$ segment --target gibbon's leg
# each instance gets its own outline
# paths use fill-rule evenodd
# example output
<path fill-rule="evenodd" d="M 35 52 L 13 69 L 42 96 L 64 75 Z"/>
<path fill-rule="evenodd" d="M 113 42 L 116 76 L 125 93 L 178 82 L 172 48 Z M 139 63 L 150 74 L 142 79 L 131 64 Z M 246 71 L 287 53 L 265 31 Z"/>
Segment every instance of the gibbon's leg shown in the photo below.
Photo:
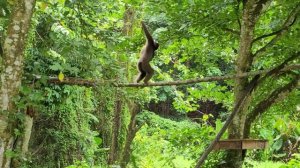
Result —
<path fill-rule="evenodd" d="M 142 66 L 142 62 L 139 62 L 138 64 L 138 68 L 139 72 L 138 76 L 136 80 L 136 83 L 138 83 L 146 76 L 146 72 L 143 70 Z"/>
<path fill-rule="evenodd" d="M 140 72 L 136 80 L 136 83 L 139 83 L 146 75 L 146 73 L 144 72 Z"/>
<path fill-rule="evenodd" d="M 149 80 L 150 80 L 154 73 L 154 71 L 150 65 L 149 63 L 145 64 L 144 65 L 144 69 L 146 73 L 145 80 L 144 78 L 144 83 L 147 84 Z"/>

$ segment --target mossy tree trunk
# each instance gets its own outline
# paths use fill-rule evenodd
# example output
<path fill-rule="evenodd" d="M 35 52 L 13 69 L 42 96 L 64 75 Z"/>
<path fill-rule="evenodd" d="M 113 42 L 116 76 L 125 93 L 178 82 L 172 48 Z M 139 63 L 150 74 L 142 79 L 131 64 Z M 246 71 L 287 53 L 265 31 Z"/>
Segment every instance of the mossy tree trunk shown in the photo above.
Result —
<path fill-rule="evenodd" d="M 133 104 L 129 104 L 131 115 L 130 122 L 128 125 L 126 138 L 125 143 L 123 150 L 122 156 L 120 159 L 120 164 L 121 168 L 126 168 L 127 164 L 129 163 L 132 152 L 131 147 L 131 145 L 134 139 L 136 134 L 143 125 L 144 124 L 138 125 L 137 126 L 136 117 L 137 115 L 140 111 L 141 110 L 139 105 L 135 102 L 131 103 Z"/>
<path fill-rule="evenodd" d="M 251 81 L 247 78 L 237 78 L 235 81 L 235 87 L 234 91 L 235 97 L 235 109 L 239 105 L 238 101 L 244 99 L 244 100 L 239 111 L 231 123 L 228 129 L 229 139 L 240 139 L 249 138 L 251 124 L 254 122 L 256 117 L 266 111 L 271 105 L 275 103 L 278 97 L 283 94 L 286 95 L 297 86 L 297 80 L 299 80 L 299 75 L 291 75 L 295 78 L 284 86 L 280 87 L 276 89 L 260 102 L 256 103 L 255 104 L 254 108 L 249 108 L 253 102 L 253 92 L 249 90 L 250 86 L 253 89 L 257 88 L 267 78 L 271 76 L 276 76 L 281 68 L 291 60 L 297 58 L 298 52 L 293 56 L 285 60 L 283 64 L 277 67 L 278 68 L 262 77 L 260 76 L 254 77 Z M 289 28 L 295 20 L 295 16 L 299 13 L 299 6 L 295 7 L 280 30 L 270 34 L 275 36 L 269 43 L 254 52 L 252 46 L 254 42 L 264 38 L 264 35 L 260 37 L 255 38 L 254 33 L 257 22 L 262 12 L 268 8 L 270 1 L 268 0 L 247 0 L 249 1 L 242 1 L 243 9 L 241 20 L 240 41 L 239 51 L 236 63 L 236 69 L 237 75 L 250 71 L 253 64 L 253 60 L 260 56 L 266 49 L 274 44 Z M 237 168 L 241 167 L 245 156 L 245 151 L 238 150 L 227 151 L 226 158 L 226 163 L 223 167 Z"/>
<path fill-rule="evenodd" d="M 236 63 L 236 73 L 239 74 L 249 71 L 253 60 L 253 56 L 251 52 L 252 42 L 254 35 L 254 31 L 255 25 L 261 11 L 263 3 L 261 3 L 256 0 L 251 0 L 249 1 L 244 1 L 243 5 L 243 9 L 241 25 L 240 39 L 240 43 L 238 57 Z M 243 139 L 243 131 L 246 115 L 247 115 L 246 110 L 241 110 L 234 118 L 231 124 L 228 129 L 229 133 L 229 139 Z M 247 92 L 248 80 L 247 78 L 237 78 L 235 81 L 235 87 L 234 91 L 235 97 L 235 106 L 239 106 L 238 101 L 242 99 L 246 96 Z M 233 150 L 235 151 L 228 151 L 227 158 L 228 163 L 229 163 L 228 167 L 240 167 L 242 163 L 242 151 Z M 245 109 L 248 103 L 244 103 L 244 107 L 241 109 Z"/>
<path fill-rule="evenodd" d="M 119 140 L 120 131 L 121 125 L 121 120 L 122 104 L 120 92 L 118 88 L 117 87 L 115 98 L 116 98 L 115 102 L 115 106 L 114 115 L 112 123 L 112 136 L 111 140 L 109 157 L 108 162 L 110 165 L 115 163 L 118 159 L 120 151 Z"/>
<path fill-rule="evenodd" d="M 35 0 L 16 0 L 14 6 L 9 23 L 6 36 L 3 47 L 3 60 L 1 79 L 0 102 L 0 107 L 1 111 L 0 118 L 0 166 L 3 168 L 7 168 L 12 167 L 11 163 L 12 158 L 6 153 L 14 150 L 14 146 L 15 138 L 13 134 L 13 131 L 17 124 L 9 118 L 17 111 L 13 101 L 14 97 L 18 95 L 19 89 L 21 85 L 21 80 L 22 76 L 24 53 L 26 38 L 30 25 L 30 23 L 34 8 L 35 4 Z"/>

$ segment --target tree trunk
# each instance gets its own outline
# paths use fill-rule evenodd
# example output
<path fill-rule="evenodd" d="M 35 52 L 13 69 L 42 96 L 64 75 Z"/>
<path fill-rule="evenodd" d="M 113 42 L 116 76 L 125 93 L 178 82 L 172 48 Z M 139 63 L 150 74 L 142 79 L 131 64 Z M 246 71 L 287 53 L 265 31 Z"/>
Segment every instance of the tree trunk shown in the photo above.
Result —
<path fill-rule="evenodd" d="M 250 0 L 248 1 L 243 1 L 243 9 L 240 39 L 240 43 L 238 57 L 236 63 L 236 71 L 237 75 L 244 73 L 250 70 L 253 60 L 253 55 L 251 51 L 254 34 L 255 25 L 263 6 L 266 2 L 266 0 Z M 235 107 L 238 106 L 238 102 L 246 96 L 245 102 L 241 108 L 241 109 L 234 118 L 228 129 L 229 139 L 244 139 L 244 127 L 247 114 L 247 111 L 251 97 L 247 91 L 247 87 L 249 83 L 247 78 L 237 78 L 235 81 L 234 93 L 235 95 Z M 237 168 L 241 167 L 243 162 L 242 150 L 230 150 L 227 152 L 226 159 L 227 163 L 223 167 Z"/>
<path fill-rule="evenodd" d="M 96 90 L 94 92 L 96 93 L 95 97 L 97 97 L 99 102 L 98 102 L 96 114 L 99 118 L 100 123 L 95 125 L 95 129 L 99 130 L 99 133 L 103 141 L 103 147 L 108 149 L 111 143 L 111 129 L 110 114 L 105 106 L 106 105 L 107 105 L 109 100 L 107 100 L 103 97 L 101 97 L 101 95 L 98 90 L 94 89 Z M 104 123 L 106 124 L 103 124 Z"/>
<path fill-rule="evenodd" d="M 15 139 L 13 135 L 14 125 L 13 121 L 9 121 L 9 117 L 17 111 L 15 105 L 14 107 L 13 98 L 18 95 L 19 89 L 21 82 L 23 66 L 23 60 L 26 37 L 28 32 L 33 11 L 35 4 L 35 0 L 16 0 L 14 6 L 14 8 L 11 15 L 10 22 L 7 29 L 7 34 L 4 42 L 3 51 L 3 61 L 1 79 L 0 102 L 0 107 L 1 111 L 0 118 L 0 166 L 3 168 L 7 168 L 11 167 L 11 156 L 4 154 L 9 151 L 13 151 L 13 147 Z"/>
<path fill-rule="evenodd" d="M 25 116 L 24 127 L 25 127 L 24 130 L 24 135 L 22 139 L 21 150 L 21 155 L 23 158 L 27 155 L 26 154 L 28 151 L 29 142 L 31 135 L 33 123 L 33 118 L 31 116 L 27 115 Z"/>
<path fill-rule="evenodd" d="M 22 160 L 24 160 L 26 159 L 26 155 L 28 151 L 29 142 L 31 135 L 33 123 L 33 117 L 29 115 L 26 114 L 25 117 L 24 122 L 22 123 L 24 126 L 23 130 L 22 128 L 23 133 L 20 137 L 16 138 L 14 144 L 14 149 L 20 151 L 20 154 L 18 158 L 13 158 L 12 161 L 12 167 L 20 167 L 21 165 Z"/>
<path fill-rule="evenodd" d="M 131 5 L 125 4 L 125 8 L 124 19 L 123 17 L 124 24 L 123 28 L 122 33 L 127 36 L 131 36 L 132 34 L 133 27 L 135 15 L 135 11 L 134 11 L 133 7 L 129 6 Z"/>
<path fill-rule="evenodd" d="M 125 144 L 123 151 L 122 157 L 120 163 L 121 168 L 126 168 L 126 166 L 130 160 L 131 152 L 131 148 L 130 148 L 134 138 L 139 129 L 143 126 L 142 125 L 138 126 L 136 124 L 136 116 L 140 110 L 140 109 L 137 104 L 133 103 L 130 108 L 131 112 L 131 115 L 130 122 L 128 126 L 126 139 Z"/>
<path fill-rule="evenodd" d="M 119 138 L 121 123 L 121 119 L 122 105 L 121 96 L 118 88 L 117 87 L 116 93 L 115 108 L 113 121 L 112 126 L 112 136 L 110 148 L 110 152 L 109 157 L 108 164 L 114 164 L 118 159 L 119 149 Z"/>

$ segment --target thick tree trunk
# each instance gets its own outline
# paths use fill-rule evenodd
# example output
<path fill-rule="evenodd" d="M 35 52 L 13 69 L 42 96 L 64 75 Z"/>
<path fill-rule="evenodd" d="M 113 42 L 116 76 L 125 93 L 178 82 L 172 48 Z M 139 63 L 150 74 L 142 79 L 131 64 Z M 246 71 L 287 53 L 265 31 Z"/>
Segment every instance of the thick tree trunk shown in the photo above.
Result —
<path fill-rule="evenodd" d="M 12 115 L 17 111 L 14 106 L 13 99 L 18 93 L 21 81 L 23 65 L 24 47 L 25 49 L 26 36 L 28 32 L 33 11 L 35 4 L 35 0 L 16 0 L 14 8 L 11 15 L 10 22 L 7 29 L 7 34 L 4 42 L 3 51 L 3 62 L 1 78 L 0 103 L 0 107 L 1 111 L 0 116 L 0 166 L 3 168 L 7 168 L 11 167 L 11 158 L 9 155 L 5 155 L 5 152 L 13 150 L 13 147 L 15 139 L 13 136 L 14 124 L 8 119 L 10 115 Z"/>
<path fill-rule="evenodd" d="M 254 31 L 256 22 L 259 16 L 262 9 L 263 5 L 268 0 L 250 0 L 248 1 L 244 1 L 243 5 L 243 9 L 240 39 L 240 43 L 238 57 L 236 63 L 236 71 L 237 75 L 244 73 L 250 70 L 253 60 L 253 56 L 251 51 L 253 38 L 254 38 Z M 235 98 L 235 107 L 238 106 L 238 102 L 246 96 L 249 96 L 245 100 L 245 102 L 241 108 L 241 109 L 234 118 L 231 124 L 228 129 L 229 139 L 244 139 L 244 127 L 247 114 L 247 111 L 251 97 L 252 96 L 248 95 L 247 87 L 249 83 L 247 78 L 237 78 L 235 81 L 235 86 L 234 90 Z M 227 163 L 224 167 L 237 168 L 242 167 L 243 159 L 242 154 L 242 150 L 231 150 L 227 152 L 226 159 Z"/>

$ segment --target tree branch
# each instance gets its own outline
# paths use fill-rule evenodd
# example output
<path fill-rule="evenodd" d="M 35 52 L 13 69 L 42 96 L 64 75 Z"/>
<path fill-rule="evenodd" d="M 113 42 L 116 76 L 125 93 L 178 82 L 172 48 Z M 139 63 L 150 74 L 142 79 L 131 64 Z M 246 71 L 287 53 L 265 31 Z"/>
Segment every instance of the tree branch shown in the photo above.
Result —
<path fill-rule="evenodd" d="M 73 85 L 88 86 L 95 87 L 100 84 L 105 84 L 105 82 L 99 82 L 95 80 L 84 79 L 80 78 L 70 77 L 65 77 L 62 82 L 57 78 L 59 77 L 49 77 L 48 82 L 49 83 L 51 83 L 61 85 Z"/>
<path fill-rule="evenodd" d="M 266 98 L 257 104 L 255 107 L 248 115 L 245 122 L 245 136 L 246 138 L 249 136 L 251 124 L 256 118 L 256 117 L 264 112 L 269 108 L 271 107 L 271 105 L 277 102 L 279 97 L 284 97 L 295 88 L 298 86 L 299 78 L 300 80 L 300 75 L 297 75 L 295 79 L 294 79 L 290 82 L 284 86 L 280 87 L 275 90 Z M 283 94 L 284 93 L 286 94 Z"/>
<path fill-rule="evenodd" d="M 269 72 L 274 71 L 274 68 L 271 69 L 254 71 L 252 72 L 243 73 L 238 75 L 234 74 L 235 75 L 214 76 L 201 78 L 185 80 L 181 81 L 160 82 L 152 83 L 147 84 L 149 85 L 133 83 L 123 84 L 117 84 L 118 87 L 141 87 L 160 86 L 181 85 L 192 84 L 204 82 L 221 81 L 233 79 L 238 78 L 243 78 L 251 76 L 255 76 L 257 75 L 269 73 Z M 291 65 L 286 67 L 281 71 L 288 71 L 294 69 L 299 69 L 300 67 L 300 65 Z"/>
<path fill-rule="evenodd" d="M 295 53 L 291 56 L 285 60 L 279 65 L 268 72 L 262 77 L 260 79 L 260 76 L 255 76 L 256 78 L 250 82 L 248 87 L 252 85 L 254 85 L 254 89 L 267 78 L 273 75 L 278 74 L 278 72 L 282 71 L 285 67 L 286 64 L 291 61 L 297 58 L 299 58 L 299 56 L 300 52 L 297 52 Z"/>
<path fill-rule="evenodd" d="M 241 2 L 240 0 L 237 0 L 237 3 L 235 7 L 234 6 L 236 17 L 237 17 L 237 21 L 239 26 L 239 29 L 241 29 L 241 23 L 239 14 L 239 10 Z M 240 35 L 240 32 L 239 33 Z"/>
<path fill-rule="evenodd" d="M 223 30 L 231 33 L 236 35 L 240 35 L 240 32 L 239 31 L 228 28 L 224 27 L 225 28 L 220 28 Z"/>
<path fill-rule="evenodd" d="M 295 53 L 284 61 L 284 62 L 279 65 L 267 73 L 266 76 L 268 76 L 273 75 L 277 73 L 284 68 L 287 63 L 297 58 L 299 58 L 300 52 L 297 52 Z"/>
<path fill-rule="evenodd" d="M 162 86 L 183 85 L 199 83 L 204 82 L 221 81 L 233 79 L 238 78 L 243 78 L 251 76 L 255 76 L 260 74 L 264 74 L 268 73 L 274 69 L 275 68 L 271 68 L 271 69 L 255 71 L 251 72 L 243 73 L 238 75 L 234 74 L 233 75 L 215 76 L 185 80 L 174 81 L 164 82 L 148 83 L 148 85 L 141 83 L 117 83 L 113 80 L 109 81 L 103 81 L 91 80 L 69 77 L 71 78 L 66 78 L 62 81 L 61 81 L 56 77 L 51 77 L 48 79 L 48 83 L 50 83 L 62 85 L 66 84 L 67 85 L 78 85 L 95 87 L 95 86 L 103 84 L 111 84 L 117 87 L 145 87 Z M 300 64 L 295 64 L 287 66 L 280 71 L 284 72 L 287 71 L 300 69 Z"/>
<path fill-rule="evenodd" d="M 295 52 L 297 53 L 292 54 L 292 56 L 291 56 L 285 60 L 284 61 L 284 62 L 274 68 L 266 73 L 262 78 L 260 73 L 253 77 L 253 78 L 249 83 L 248 81 L 248 85 L 247 88 L 250 88 L 256 89 L 257 86 L 261 83 L 267 78 L 273 75 L 277 75 L 278 73 L 278 72 L 282 71 L 286 64 L 295 59 L 299 57 L 300 52 Z M 245 89 L 247 90 L 249 89 L 247 89 Z"/>
<path fill-rule="evenodd" d="M 275 35 L 277 35 L 283 31 L 286 30 L 294 24 L 296 20 L 296 17 L 295 17 L 292 23 L 288 25 L 287 25 L 284 27 L 283 27 L 280 29 L 271 33 L 263 35 L 259 37 L 258 37 L 252 41 L 252 43 L 256 43 L 255 42 L 264 38 L 269 37 Z"/>
<path fill-rule="evenodd" d="M 286 20 L 281 29 L 275 32 L 265 35 L 259 37 L 255 39 L 254 39 L 252 43 L 261 39 L 267 37 L 274 35 L 276 35 L 275 37 L 264 46 L 256 51 L 253 55 L 253 57 L 257 57 L 258 56 L 265 51 L 266 51 L 267 48 L 273 45 L 281 38 L 283 34 L 287 32 L 290 26 L 292 26 L 296 19 L 298 12 L 299 14 L 300 8 L 300 3 L 298 3 L 296 7 L 293 10 Z"/>

